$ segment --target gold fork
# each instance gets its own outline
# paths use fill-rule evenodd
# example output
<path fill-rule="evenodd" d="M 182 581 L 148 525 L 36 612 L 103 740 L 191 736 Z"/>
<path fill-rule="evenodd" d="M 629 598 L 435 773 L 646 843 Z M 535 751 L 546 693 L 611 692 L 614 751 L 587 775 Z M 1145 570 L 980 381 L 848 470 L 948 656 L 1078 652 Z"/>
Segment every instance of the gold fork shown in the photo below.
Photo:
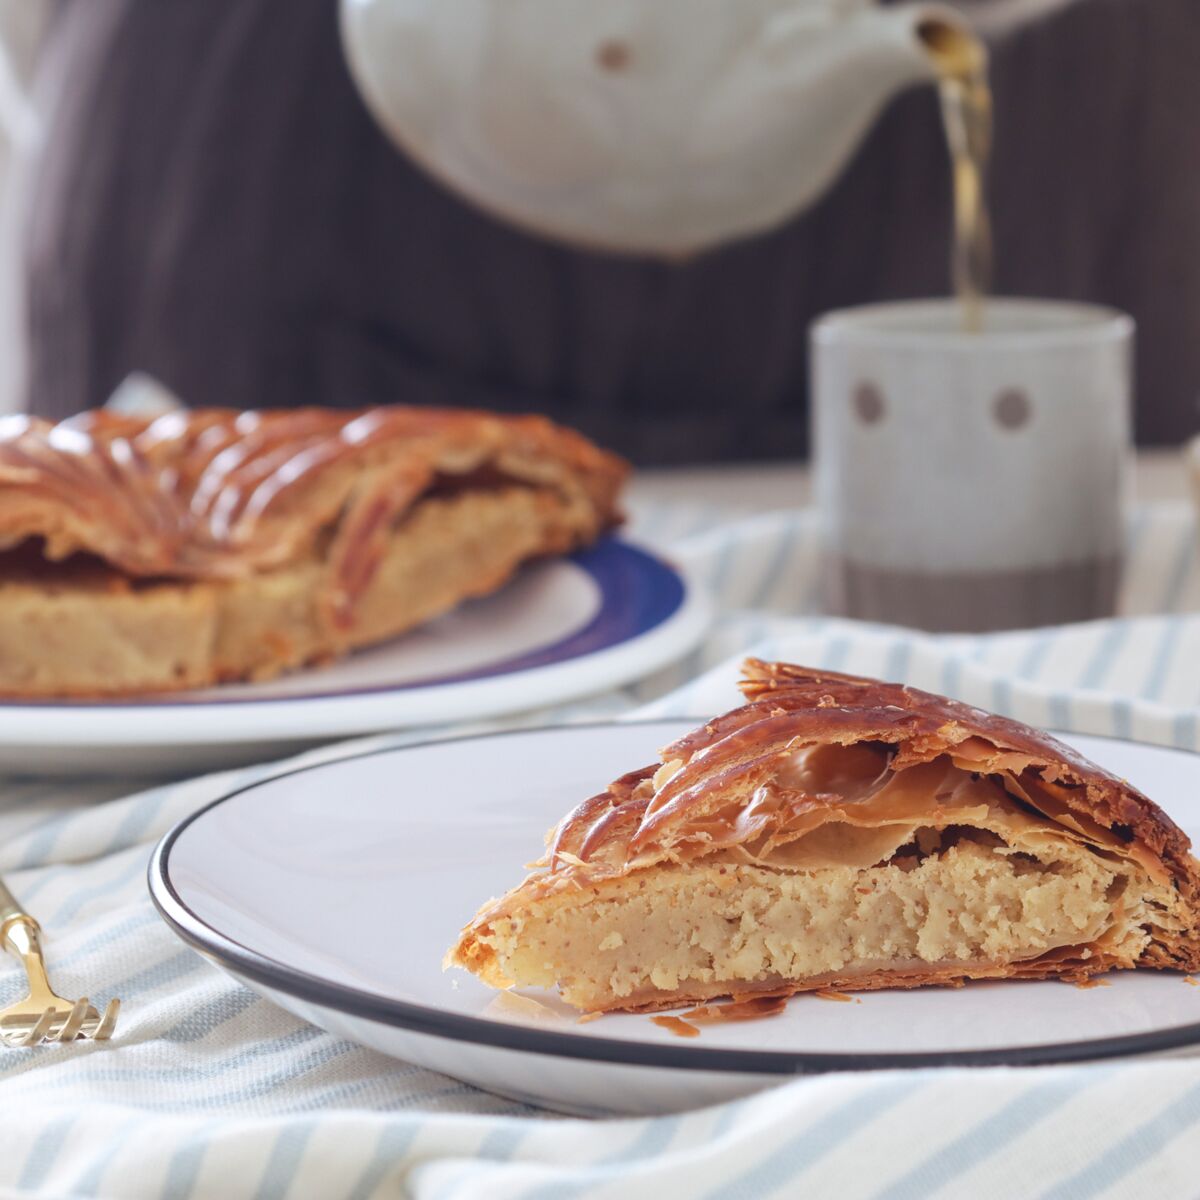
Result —
<path fill-rule="evenodd" d="M 10 1046 L 33 1046 L 41 1043 L 70 1042 L 80 1037 L 106 1041 L 114 1031 L 120 1003 L 117 999 L 110 1000 L 102 1016 L 86 997 L 73 1002 L 58 995 L 49 986 L 40 940 L 40 927 L 0 881 L 0 944 L 21 961 L 26 973 L 29 991 L 26 997 L 0 1010 L 0 1043 Z"/>

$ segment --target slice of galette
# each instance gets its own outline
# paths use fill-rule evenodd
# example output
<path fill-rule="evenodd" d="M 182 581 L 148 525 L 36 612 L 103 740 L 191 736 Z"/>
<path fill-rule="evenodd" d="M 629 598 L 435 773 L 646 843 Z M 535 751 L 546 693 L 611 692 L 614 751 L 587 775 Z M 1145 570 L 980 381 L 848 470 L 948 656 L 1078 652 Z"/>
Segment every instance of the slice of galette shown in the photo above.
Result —
<path fill-rule="evenodd" d="M 729 995 L 959 984 L 969 979 L 1084 979 L 1114 968 L 1200 969 L 1200 870 L 1184 833 L 1147 797 L 1044 733 L 972 707 L 907 687 L 785 664 L 750 660 L 741 687 L 749 703 L 709 722 L 661 751 L 661 762 L 628 774 L 569 814 L 551 835 L 538 871 L 498 901 L 486 903 L 446 957 L 495 987 L 558 987 L 564 999 L 584 1011 L 657 1008 Z"/>

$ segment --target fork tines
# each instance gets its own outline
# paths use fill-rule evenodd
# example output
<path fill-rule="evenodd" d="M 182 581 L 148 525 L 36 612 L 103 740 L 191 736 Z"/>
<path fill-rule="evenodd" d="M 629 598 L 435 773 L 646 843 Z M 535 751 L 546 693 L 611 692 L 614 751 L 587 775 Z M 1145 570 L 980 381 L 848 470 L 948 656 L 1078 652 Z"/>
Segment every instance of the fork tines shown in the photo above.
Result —
<path fill-rule="evenodd" d="M 68 1011 L 49 1007 L 36 1016 L 8 1018 L 0 1024 L 0 1041 L 9 1046 L 29 1047 L 44 1043 L 69 1042 L 79 1039 L 106 1040 L 112 1036 L 121 1002 L 116 999 L 110 1000 L 102 1016 L 86 998 L 79 999 Z"/>

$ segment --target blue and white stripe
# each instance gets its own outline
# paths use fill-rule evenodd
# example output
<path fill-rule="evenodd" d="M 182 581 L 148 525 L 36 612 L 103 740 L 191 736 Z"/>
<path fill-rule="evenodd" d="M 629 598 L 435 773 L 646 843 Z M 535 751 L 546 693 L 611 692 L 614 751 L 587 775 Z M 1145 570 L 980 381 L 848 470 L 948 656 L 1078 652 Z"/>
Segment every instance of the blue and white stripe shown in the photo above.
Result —
<path fill-rule="evenodd" d="M 142 877 L 152 844 L 181 816 L 269 767 L 147 787 L 110 779 L 58 783 L 0 780 L 0 871 L 42 920 L 61 990 L 126 1001 L 117 1042 L 0 1054 L 0 1196 L 289 1197 L 555 1198 L 824 1196 L 886 1200 L 939 1196 L 1068 1198 L 1200 1195 L 1200 1060 L 1160 1060 L 1082 1067 L 829 1075 L 799 1080 L 734 1104 L 656 1120 L 591 1122 L 556 1118 L 336 1039 L 256 998 L 183 947 L 152 913 Z M 672 508 L 638 514 L 644 534 L 687 563 L 712 588 L 721 615 L 708 640 L 687 660 L 625 689 L 520 721 L 538 723 L 631 713 L 705 715 L 734 703 L 732 663 L 748 652 L 906 680 L 1038 723 L 1195 749 L 1200 731 L 1200 568 L 1194 519 L 1184 506 L 1146 508 L 1130 530 L 1132 562 L 1119 621 L 981 637 L 932 637 L 816 616 L 819 580 L 814 529 L 804 512 L 756 515 L 729 523 L 715 510 Z M 0 968 L 0 1005 L 18 995 L 21 975 L 5 961 Z M 369 740 L 383 746 L 430 736 L 411 733 Z M 345 752 L 331 747 L 304 757 L 312 760 Z"/>

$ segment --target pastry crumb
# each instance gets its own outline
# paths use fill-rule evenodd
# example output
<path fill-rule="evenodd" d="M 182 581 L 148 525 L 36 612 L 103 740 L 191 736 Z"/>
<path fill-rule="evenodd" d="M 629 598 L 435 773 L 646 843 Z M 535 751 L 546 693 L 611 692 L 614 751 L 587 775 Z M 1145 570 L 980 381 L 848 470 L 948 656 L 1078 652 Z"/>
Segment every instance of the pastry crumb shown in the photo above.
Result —
<path fill-rule="evenodd" d="M 484 1016 L 502 1020 L 532 1021 L 539 1023 L 557 1023 L 563 1020 L 552 1008 L 531 998 L 509 990 L 504 990 L 497 993 L 484 1010 Z"/>
<path fill-rule="evenodd" d="M 655 1016 L 651 1018 L 653 1023 L 680 1037 L 691 1038 L 698 1037 L 701 1031 L 698 1027 L 676 1016 Z"/>
<path fill-rule="evenodd" d="M 786 1008 L 788 998 L 786 994 L 759 994 L 732 997 L 728 1002 L 716 1004 L 703 1004 L 686 1010 L 682 1015 L 686 1020 L 699 1023 L 704 1022 L 738 1021 L 751 1020 L 778 1015 Z"/>

